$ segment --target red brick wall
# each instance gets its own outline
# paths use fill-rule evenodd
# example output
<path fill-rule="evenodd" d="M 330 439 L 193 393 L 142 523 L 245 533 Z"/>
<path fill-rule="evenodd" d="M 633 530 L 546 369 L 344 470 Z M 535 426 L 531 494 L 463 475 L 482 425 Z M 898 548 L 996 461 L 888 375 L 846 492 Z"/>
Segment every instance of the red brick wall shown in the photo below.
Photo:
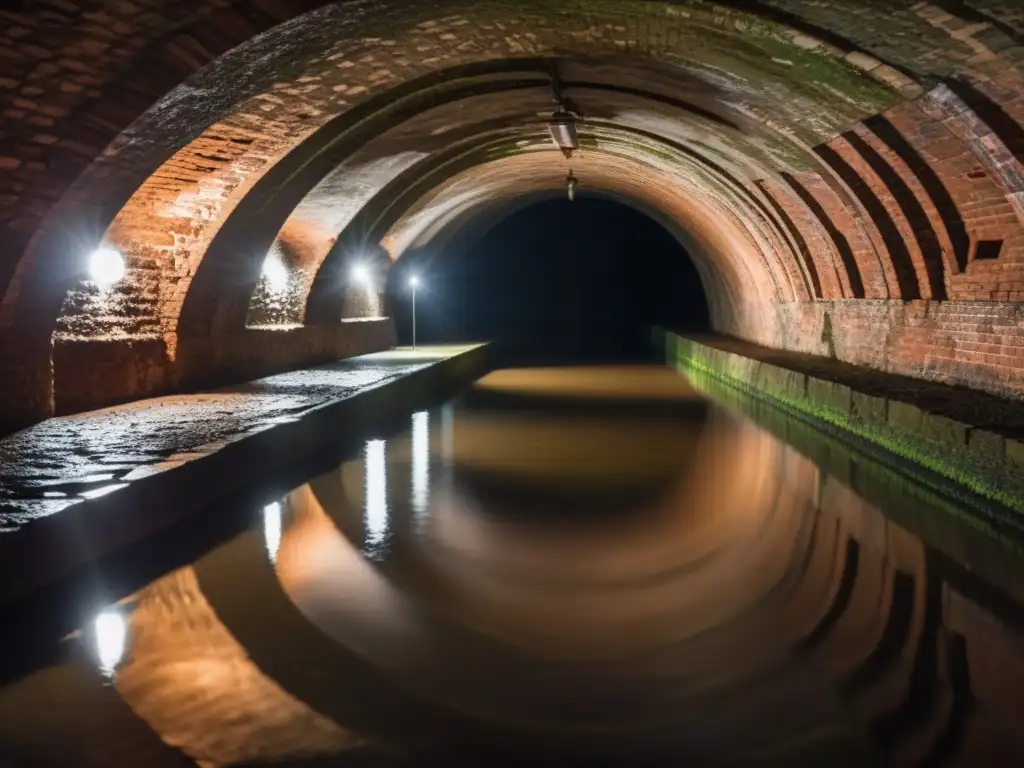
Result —
<path fill-rule="evenodd" d="M 93 340 L 62 340 L 53 345 L 54 388 L 54 412 L 59 415 L 96 407 L 97 403 L 110 404 L 129 401 L 172 391 L 166 347 L 161 339 L 118 339 L 109 341 Z"/>
<path fill-rule="evenodd" d="M 870 119 L 818 148 L 824 162 L 836 175 L 804 173 L 784 177 L 810 216 L 788 201 L 785 206 L 807 242 L 846 258 L 845 276 L 858 272 L 863 279 L 865 300 L 778 304 L 779 318 L 771 345 L 825 355 L 887 371 L 972 387 L 1019 399 L 1024 391 L 1024 219 L 1016 205 L 1024 189 L 1024 103 L 1018 88 L 1024 82 L 1010 69 L 1003 77 L 976 89 L 962 84 L 940 88 Z M 823 337 L 826 313 L 832 332 L 831 343 Z M 836 297 L 827 280 L 825 298 Z M 849 296 L 849 280 L 842 280 L 844 296 Z"/>
<path fill-rule="evenodd" d="M 853 41 L 824 45 L 809 28 L 789 26 L 784 17 L 749 18 L 744 10 L 687 9 L 624 2 L 587 6 L 448 1 L 429 5 L 401 0 L 335 3 L 317 16 L 270 28 L 321 3 L 266 0 L 25 0 L 2 12 L 4 75 L 0 83 L 4 177 L 0 181 L 0 349 L 9 349 L 18 368 L 40 366 L 46 370 L 19 371 L 11 364 L 0 375 L 0 392 L 7 409 L 43 415 L 54 403 L 54 385 L 39 389 L 52 376 L 49 347 L 65 295 L 81 284 L 83 257 L 103 233 L 128 253 L 129 276 L 117 290 L 132 294 L 116 304 L 126 312 L 69 317 L 62 337 L 79 349 L 87 336 L 105 344 L 128 338 L 141 349 L 158 349 L 161 342 L 174 357 L 181 311 L 191 305 L 189 337 L 234 335 L 244 328 L 245 296 L 232 288 L 258 274 L 259 253 L 242 239 L 218 250 L 216 264 L 204 261 L 211 244 L 246 196 L 316 129 L 413 79 L 460 65 L 568 52 L 581 57 L 627 53 L 645 65 L 676 66 L 679 49 L 693 52 L 695 39 L 726 50 L 757 21 L 753 50 L 771 66 L 759 67 L 740 57 L 725 79 L 735 86 L 755 76 L 781 97 L 765 103 L 780 123 L 802 123 L 802 135 L 811 136 L 866 114 L 865 103 L 888 103 L 917 85 L 869 57 L 843 62 L 859 46 Z M 754 209 L 740 221 L 761 244 L 789 298 L 806 297 L 803 277 L 786 254 L 771 216 Z M 133 392 L 141 375 L 137 349 L 97 355 L 97 367 L 126 379 L 108 389 Z M 781 40 L 795 51 L 817 50 L 798 84 L 792 68 L 771 58 Z M 816 75 L 821 68 L 859 87 L 856 97 L 844 94 Z M 824 100 L 830 106 L 812 123 L 809 105 Z M 30 353 L 13 354 L 24 344 L 39 346 Z M 121 375 L 112 372 L 115 359 L 126 367 Z M 225 317 L 239 320 L 219 328 Z M 232 231 L 246 232 L 242 221 Z"/>
<path fill-rule="evenodd" d="M 868 230 L 877 252 L 884 254 L 882 265 L 891 295 L 907 299 L 932 298 L 933 294 L 920 252 L 913 238 L 912 232 L 881 176 L 869 163 L 857 146 L 852 145 L 848 136 L 839 136 L 816 149 L 829 167 L 854 193 L 864 214 L 861 218 Z"/>
<path fill-rule="evenodd" d="M 774 203 L 787 229 L 791 232 L 792 240 L 811 282 L 813 298 L 835 298 L 843 296 L 842 276 L 846 274 L 838 259 L 838 255 L 824 228 L 808 206 L 793 190 L 775 181 L 764 180 L 759 183 Z"/>
<path fill-rule="evenodd" d="M 836 357 L 844 361 L 902 375 L 914 376 L 979 389 L 1003 396 L 1018 398 L 1024 389 L 1024 306 L 1005 302 L 929 301 L 875 301 L 857 300 L 780 305 L 778 346 L 828 356 L 831 348 L 824 336 L 826 313 L 832 330 L 832 342 Z"/>
<path fill-rule="evenodd" d="M 601 147 L 616 159 L 591 181 L 660 212 L 686 237 L 701 265 L 719 329 L 778 345 L 812 346 L 825 310 L 836 313 L 836 354 L 855 360 L 1017 394 L 1016 362 L 996 350 L 1014 350 L 1016 305 L 1003 305 L 997 342 L 962 339 L 955 333 L 985 333 L 996 321 L 966 301 L 1024 301 L 1024 55 L 1011 28 L 1021 17 L 1013 2 L 916 4 L 886 9 L 835 0 L 773 0 L 715 8 L 626 2 L 518 4 L 513 0 L 351 1 L 334 4 L 313 0 L 20 0 L 0 12 L 0 424 L 197 383 L 265 373 L 352 348 L 331 302 L 320 327 L 260 336 L 245 330 L 246 309 L 267 247 L 284 222 L 339 158 L 320 154 L 323 127 L 354 114 L 352 126 L 386 112 L 396 88 L 460 68 L 554 55 L 615 60 L 620 81 L 647 86 L 663 80 L 664 95 L 685 105 L 659 114 L 648 99 L 649 125 L 615 123 L 637 105 L 598 101 L 596 123 L 613 123 L 629 137 Z M 128 253 L 129 273 L 111 304 L 97 303 L 82 288 L 82 254 L 104 234 Z M 380 133 L 394 129 L 404 150 L 426 145 L 397 118 L 379 120 Z M 307 275 L 285 314 L 295 322 L 318 278 Z M 885 359 L 859 351 L 858 332 L 887 341 Z M 419 205 L 413 198 L 390 211 L 391 198 L 367 202 L 399 219 Z M 476 174 L 482 184 L 490 154 L 447 172 Z M 505 192 L 551 186 L 538 177 L 518 179 Z M 315 231 L 320 254 L 341 233 Z M 395 147 L 366 144 L 369 157 L 387 157 Z M 922 85 L 939 77 L 947 83 L 922 97 Z M 934 347 L 921 354 L 920 334 L 933 334 Z M 331 206 L 330 191 L 306 207 Z M 306 20 L 291 17 L 327 5 Z"/>
<path fill-rule="evenodd" d="M 868 227 L 856 206 L 837 191 L 838 181 L 818 173 L 806 172 L 793 175 L 783 174 L 784 179 L 802 201 L 828 235 L 834 250 L 838 255 L 841 263 L 840 278 L 844 287 L 844 295 L 850 298 L 883 298 L 889 296 L 889 290 L 881 259 L 873 241 L 869 238 Z"/>
<path fill-rule="evenodd" d="M 193 340 L 180 348 L 175 367 L 176 388 L 183 389 L 242 381 L 304 366 L 385 349 L 395 344 L 395 333 L 392 321 L 386 317 L 381 319 L 341 323 L 330 326 L 311 326 L 286 329 L 245 329 L 229 336 L 206 340 Z"/>
<path fill-rule="evenodd" d="M 289 18 L 324 3 L 313 0 L 290 0 L 286 3 L 239 0 L 139 0 L 124 2 L 97 0 L 32 0 L 0 6 L 0 255 L 0 285 L 5 285 L 16 262 L 8 256 L 23 249 L 42 219 L 84 169 L 105 151 L 109 144 L 142 113 L 190 75 L 221 54 Z"/>
<path fill-rule="evenodd" d="M 55 410 L 58 415 L 96 407 L 97 403 L 113 404 L 172 392 L 239 382 L 298 367 L 386 349 L 395 343 L 393 323 L 388 319 L 328 325 L 279 329 L 247 329 L 231 336 L 192 343 L 181 348 L 176 361 L 170 361 L 162 340 L 62 340 L 55 344 L 53 354 L 55 377 Z"/>

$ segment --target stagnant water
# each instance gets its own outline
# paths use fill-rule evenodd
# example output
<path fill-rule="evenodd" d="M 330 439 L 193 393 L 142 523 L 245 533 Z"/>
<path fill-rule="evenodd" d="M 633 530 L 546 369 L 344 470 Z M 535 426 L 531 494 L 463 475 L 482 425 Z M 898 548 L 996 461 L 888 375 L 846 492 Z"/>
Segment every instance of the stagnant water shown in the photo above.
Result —
<path fill-rule="evenodd" d="M 1016 538 L 971 520 L 974 513 L 797 422 L 656 366 L 499 370 L 445 405 L 408 415 L 403 428 L 384 430 L 330 470 L 253 506 L 251 527 L 195 548 L 147 584 L 124 595 L 127 571 L 90 573 L 97 590 L 123 599 L 96 610 L 75 630 L 11 667 L 0 686 L 0 765 L 355 765 L 454 765 L 473 755 L 483 764 L 762 765 L 1024 765 L 1024 652 Z M 187 524 L 200 531 L 219 518 L 216 509 Z"/>

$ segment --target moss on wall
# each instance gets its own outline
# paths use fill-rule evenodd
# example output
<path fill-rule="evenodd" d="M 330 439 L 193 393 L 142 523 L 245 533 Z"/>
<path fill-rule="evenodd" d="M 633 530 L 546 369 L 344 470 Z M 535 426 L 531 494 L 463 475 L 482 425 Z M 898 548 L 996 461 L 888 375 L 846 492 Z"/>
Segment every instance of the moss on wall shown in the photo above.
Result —
<path fill-rule="evenodd" d="M 713 348 L 696 341 L 669 333 L 664 337 L 669 361 L 678 367 L 714 378 L 754 397 L 763 399 L 787 412 L 801 417 L 853 440 L 881 460 L 887 460 L 883 450 L 901 459 L 900 469 L 915 479 L 995 518 L 1024 512 L 1024 477 L 1018 467 L 993 455 L 972 451 L 965 436 L 970 428 L 940 415 L 926 413 L 909 404 L 887 399 L 881 411 L 864 408 L 858 398 L 850 397 L 844 409 L 842 400 L 831 396 L 831 382 Z M 898 413 L 900 406 L 914 410 L 915 420 L 899 419 Z M 808 386 L 812 380 L 822 386 Z"/>

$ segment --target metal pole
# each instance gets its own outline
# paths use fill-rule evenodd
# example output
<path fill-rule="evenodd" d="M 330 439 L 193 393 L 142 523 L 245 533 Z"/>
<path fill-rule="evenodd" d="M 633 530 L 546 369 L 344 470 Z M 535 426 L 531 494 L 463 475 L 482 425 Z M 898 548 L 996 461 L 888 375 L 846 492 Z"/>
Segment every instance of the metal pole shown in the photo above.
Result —
<path fill-rule="evenodd" d="M 415 351 L 416 348 L 416 287 L 414 284 L 412 291 L 412 346 Z"/>

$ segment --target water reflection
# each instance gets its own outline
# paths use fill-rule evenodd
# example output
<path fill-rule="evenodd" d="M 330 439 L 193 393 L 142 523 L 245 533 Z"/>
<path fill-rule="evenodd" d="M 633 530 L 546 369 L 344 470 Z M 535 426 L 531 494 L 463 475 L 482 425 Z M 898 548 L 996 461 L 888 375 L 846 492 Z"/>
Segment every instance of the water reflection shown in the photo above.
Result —
<path fill-rule="evenodd" d="M 115 609 L 106 609 L 97 616 L 93 623 L 93 636 L 98 667 L 101 673 L 108 678 L 112 678 L 116 671 L 117 666 L 124 655 L 127 637 L 127 626 L 124 618 L 120 612 Z"/>
<path fill-rule="evenodd" d="M 758 423 L 701 395 L 672 373 L 660 369 L 501 371 L 439 410 L 413 414 L 405 431 L 367 442 L 359 455 L 266 506 L 257 526 L 139 591 L 130 615 L 111 609 L 94 622 L 98 656 L 133 724 L 204 766 L 248 765 L 338 756 L 368 741 L 413 764 L 458 760 L 666 765 L 1022 765 L 1024 613 L 1019 606 L 1019 554 L 957 523 L 943 500 L 785 420 Z M 0 688 L 0 747 L 15 743 L 93 764 L 54 733 L 81 734 L 74 719 L 45 733 L 3 725 L 47 690 L 42 671 L 27 684 Z M 126 764 L 171 765 L 149 751 Z"/>
<path fill-rule="evenodd" d="M 364 486 L 364 500 L 365 550 L 368 556 L 374 559 L 382 557 L 388 533 L 387 460 L 387 441 L 376 439 L 366 442 L 364 456 L 365 481 Z"/>
<path fill-rule="evenodd" d="M 413 511 L 421 518 L 426 513 L 428 504 L 430 479 L 430 455 L 429 414 L 425 411 L 414 413 L 412 419 L 411 446 L 412 450 L 411 463 L 411 503 Z"/>
<path fill-rule="evenodd" d="M 265 506 L 263 510 L 263 515 L 264 535 L 267 553 L 269 558 L 272 563 L 276 562 L 278 551 L 280 546 L 282 527 L 282 508 L 280 503 L 275 502 Z"/>
<path fill-rule="evenodd" d="M 441 426 L 441 439 L 440 458 L 446 461 L 451 457 L 453 449 L 453 437 L 454 407 L 450 402 L 440 408 Z"/>

